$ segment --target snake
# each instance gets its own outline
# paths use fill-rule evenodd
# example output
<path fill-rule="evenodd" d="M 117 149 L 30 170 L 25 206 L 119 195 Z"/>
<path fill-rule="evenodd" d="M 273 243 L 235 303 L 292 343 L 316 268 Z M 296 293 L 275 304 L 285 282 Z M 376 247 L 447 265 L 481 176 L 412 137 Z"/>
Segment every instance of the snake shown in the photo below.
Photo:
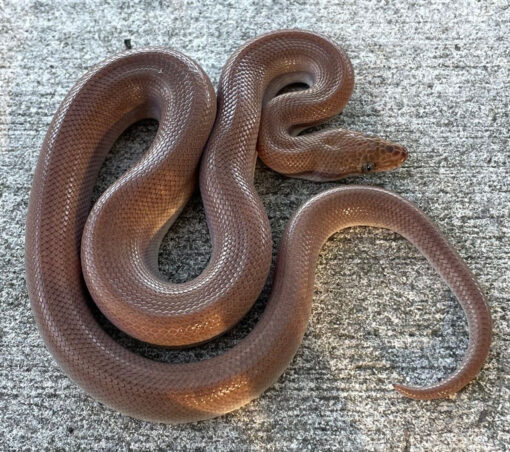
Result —
<path fill-rule="evenodd" d="M 269 219 L 253 182 L 257 156 L 271 169 L 290 177 L 322 181 L 398 168 L 407 158 L 407 148 L 384 139 L 341 128 L 317 127 L 343 111 L 354 89 L 354 69 L 345 51 L 323 35 L 301 30 L 280 30 L 253 38 L 232 54 L 222 70 L 217 92 L 200 65 L 182 53 L 162 47 L 132 49 L 113 56 L 91 68 L 69 92 L 54 115 L 44 140 L 33 179 L 27 218 L 25 255 L 27 283 L 33 312 L 44 343 L 65 373 L 91 396 L 125 415 L 154 422 L 185 423 L 216 417 L 236 409 L 258 397 L 279 378 L 291 362 L 303 338 L 311 312 L 315 266 L 322 244 L 335 232 L 358 225 L 390 229 L 408 239 L 425 257 L 454 292 L 466 315 L 470 340 L 462 362 L 454 373 L 435 384 L 423 387 L 393 385 L 403 395 L 417 400 L 450 397 L 472 380 L 483 366 L 491 340 L 491 319 L 486 299 L 469 268 L 432 221 L 412 203 L 386 189 L 361 185 L 339 186 L 312 197 L 290 218 L 279 246 L 272 291 L 261 318 L 249 334 L 232 347 L 211 358 L 187 363 L 158 362 L 127 349 L 104 330 L 91 308 L 92 302 L 114 326 L 140 341 L 167 347 L 187 347 L 207 342 L 233 327 L 251 308 L 268 278 L 272 257 L 272 240 Z M 210 260 L 200 275 L 184 283 L 169 282 L 158 270 L 158 251 L 163 238 L 198 185 L 200 190 L 212 244 Z M 149 149 L 91 205 L 94 185 L 107 153 L 127 127 L 147 117 L 160 123 Z"/>

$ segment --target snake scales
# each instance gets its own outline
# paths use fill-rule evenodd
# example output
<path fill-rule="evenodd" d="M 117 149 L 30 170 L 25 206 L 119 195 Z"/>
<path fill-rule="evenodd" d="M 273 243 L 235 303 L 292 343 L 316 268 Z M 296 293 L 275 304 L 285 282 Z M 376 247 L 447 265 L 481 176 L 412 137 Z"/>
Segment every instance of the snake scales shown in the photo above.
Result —
<path fill-rule="evenodd" d="M 155 344 L 177 347 L 205 342 L 230 328 L 249 310 L 262 289 L 270 267 L 272 241 L 268 219 L 253 184 L 256 152 L 269 167 L 283 174 L 317 180 L 333 180 L 348 175 L 397 168 L 408 155 L 402 146 L 347 130 L 322 130 L 300 135 L 302 130 L 321 123 L 342 111 L 351 94 L 354 80 L 352 67 L 345 52 L 320 35 L 291 29 L 267 34 L 247 43 L 231 56 L 223 70 L 216 99 L 210 80 L 195 62 L 178 52 L 157 48 L 129 51 L 102 62 L 82 77 L 67 95 L 54 117 L 43 144 L 32 187 L 27 224 L 26 247 L 27 278 L 32 307 L 43 338 L 54 357 L 69 376 L 95 398 L 131 416 L 162 422 L 185 422 L 209 418 L 236 409 L 259 395 L 283 373 L 300 345 L 310 315 L 316 258 L 324 241 L 336 231 L 359 224 L 387 228 L 402 234 L 425 255 L 454 292 L 467 315 L 470 335 L 469 347 L 458 370 L 439 384 L 423 388 L 394 385 L 405 396 L 421 399 L 443 397 L 462 389 L 484 364 L 491 338 L 491 322 L 487 304 L 471 272 L 431 221 L 412 204 L 384 189 L 354 186 L 330 190 L 310 200 L 290 219 L 280 245 L 273 290 L 263 316 L 251 333 L 233 348 L 211 359 L 179 365 L 150 361 L 122 347 L 101 329 L 86 303 L 91 297 L 111 322 L 135 338 Z M 158 273 L 157 255 L 160 242 L 195 188 L 197 173 L 212 242 L 210 263 L 199 277 L 182 284 L 171 284 Z M 118 179 L 90 209 L 92 189 L 105 156 L 122 131 L 142 118 L 156 118 L 160 124 L 153 143 L 137 164 Z M 284 86 L 303 82 L 309 89 L 278 95 Z"/>

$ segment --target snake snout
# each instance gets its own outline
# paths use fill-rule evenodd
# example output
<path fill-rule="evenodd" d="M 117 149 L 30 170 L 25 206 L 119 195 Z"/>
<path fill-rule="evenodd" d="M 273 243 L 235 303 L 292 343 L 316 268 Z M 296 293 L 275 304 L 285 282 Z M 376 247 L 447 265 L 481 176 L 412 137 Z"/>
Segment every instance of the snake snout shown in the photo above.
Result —
<path fill-rule="evenodd" d="M 403 145 L 392 143 L 385 145 L 383 153 L 382 160 L 387 160 L 394 168 L 398 167 L 403 164 L 406 159 L 407 159 L 408 153 L 407 149 Z M 384 156 L 384 153 L 386 153 L 387 157 Z"/>
<path fill-rule="evenodd" d="M 400 145 L 396 145 L 395 147 L 398 152 L 399 152 L 400 156 L 400 164 L 401 164 L 407 159 L 408 153 L 407 149 L 404 146 Z"/>
<path fill-rule="evenodd" d="M 406 148 L 402 145 L 390 142 L 385 142 L 384 151 L 390 155 L 394 155 L 396 159 L 400 159 L 401 164 L 407 158 L 408 152 Z"/>

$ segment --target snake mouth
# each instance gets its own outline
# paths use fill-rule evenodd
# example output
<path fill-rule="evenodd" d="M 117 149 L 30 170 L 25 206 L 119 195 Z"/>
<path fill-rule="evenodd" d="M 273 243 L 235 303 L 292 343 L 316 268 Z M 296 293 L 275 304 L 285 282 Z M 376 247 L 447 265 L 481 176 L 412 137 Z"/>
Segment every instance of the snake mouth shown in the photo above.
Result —
<path fill-rule="evenodd" d="M 406 147 L 399 145 L 400 158 L 399 162 L 399 166 L 405 162 L 408 156 L 408 152 Z"/>

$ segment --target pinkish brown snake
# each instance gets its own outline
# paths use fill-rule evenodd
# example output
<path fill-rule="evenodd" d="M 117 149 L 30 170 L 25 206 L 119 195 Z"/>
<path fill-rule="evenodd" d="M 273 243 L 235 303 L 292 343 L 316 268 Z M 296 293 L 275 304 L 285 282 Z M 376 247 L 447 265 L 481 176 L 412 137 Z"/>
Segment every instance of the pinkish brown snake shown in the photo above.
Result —
<path fill-rule="evenodd" d="M 102 330 L 87 305 L 90 296 L 112 323 L 138 340 L 174 347 L 198 344 L 219 335 L 239 321 L 253 305 L 267 278 L 271 260 L 272 239 L 267 215 L 253 185 L 256 152 L 268 166 L 283 174 L 317 180 L 331 180 L 354 174 L 397 168 L 408 155 L 402 146 L 347 130 L 322 130 L 300 135 L 300 131 L 321 123 L 342 111 L 353 90 L 353 70 L 345 52 L 318 34 L 293 30 L 270 33 L 251 41 L 235 52 L 224 67 L 218 89 L 217 110 L 214 90 L 207 76 L 195 62 L 180 53 L 159 48 L 135 50 L 112 57 L 90 70 L 70 91 L 54 117 L 43 144 L 32 187 L 27 224 L 26 261 L 29 292 L 38 327 L 51 353 L 69 376 L 94 397 L 129 416 L 163 422 L 186 422 L 209 418 L 234 410 L 260 395 L 289 365 L 302 339 L 310 316 L 316 259 L 323 243 L 335 232 L 348 227 L 363 225 L 392 229 L 406 238 L 423 253 L 455 293 L 467 316 L 470 337 L 468 349 L 458 371 L 439 383 L 425 388 L 394 386 L 403 395 L 419 399 L 443 398 L 461 389 L 477 374 L 486 359 L 491 339 L 491 321 L 486 301 L 470 270 L 430 220 L 415 206 L 390 191 L 361 185 L 329 190 L 306 202 L 289 221 L 280 246 L 272 293 L 262 318 L 248 336 L 219 356 L 199 362 L 172 364 L 152 361 L 122 347 Z M 212 252 L 208 266 L 199 277 L 182 284 L 169 283 L 158 272 L 157 256 L 160 242 L 194 190 L 197 173 L 212 241 Z M 144 118 L 156 118 L 160 127 L 148 152 L 101 196 L 90 212 L 92 189 L 106 153 L 126 127 Z M 283 87 L 297 82 L 307 84 L 307 89 L 278 95 Z"/>

